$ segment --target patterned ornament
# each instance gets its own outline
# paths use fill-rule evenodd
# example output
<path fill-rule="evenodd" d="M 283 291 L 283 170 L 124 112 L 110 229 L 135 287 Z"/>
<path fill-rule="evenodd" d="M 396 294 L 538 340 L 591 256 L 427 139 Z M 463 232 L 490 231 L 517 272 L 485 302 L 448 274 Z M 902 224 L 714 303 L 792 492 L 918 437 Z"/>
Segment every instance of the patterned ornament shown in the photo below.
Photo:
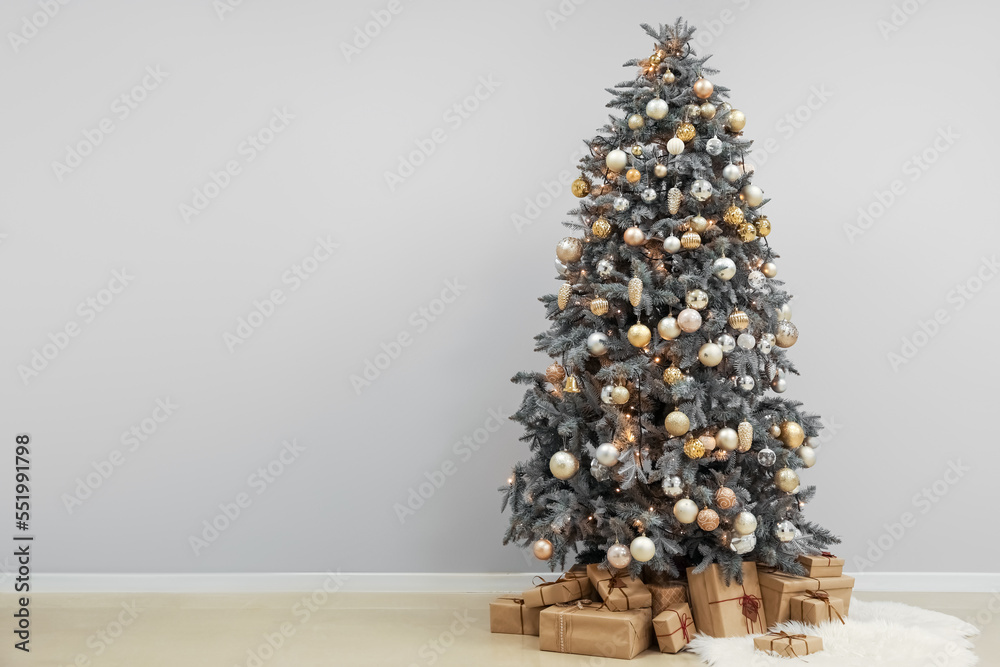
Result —
<path fill-rule="evenodd" d="M 552 384 L 555 385 L 561 382 L 565 379 L 566 375 L 565 369 L 557 362 L 554 362 L 546 368 L 545 374 L 546 380 Z"/>
<path fill-rule="evenodd" d="M 569 282 L 564 282 L 560 287 L 558 293 L 557 302 L 560 310 L 565 310 L 572 294 L 572 284 Z"/>
<path fill-rule="evenodd" d="M 597 264 L 597 272 L 600 277 L 605 278 L 609 277 L 614 272 L 615 266 L 613 262 L 607 259 L 601 259 Z"/>
<path fill-rule="evenodd" d="M 788 320 L 779 321 L 777 331 L 775 335 L 776 345 L 781 348 L 790 348 L 796 343 L 799 333 L 797 327 Z"/>
<path fill-rule="evenodd" d="M 590 302 L 590 309 L 593 314 L 599 316 L 605 315 L 609 310 L 609 304 L 608 300 L 602 297 L 597 297 Z"/>
<path fill-rule="evenodd" d="M 671 412 L 666 416 L 664 424 L 667 432 L 674 437 L 678 437 L 688 432 L 690 425 L 689 417 L 682 412 L 676 410 Z"/>
<path fill-rule="evenodd" d="M 582 176 L 574 180 L 571 185 L 571 190 L 574 196 L 581 198 L 588 195 L 590 191 L 590 182 Z"/>
<path fill-rule="evenodd" d="M 725 211 L 723 215 L 724 221 L 728 224 L 735 227 L 741 225 L 745 220 L 745 216 L 742 210 L 738 206 L 730 205 Z"/>
<path fill-rule="evenodd" d="M 743 556 L 753 550 L 756 546 L 756 535 L 752 534 L 739 536 L 730 540 L 730 548 L 736 553 Z"/>
<path fill-rule="evenodd" d="M 726 487 L 720 487 L 715 494 L 715 500 L 716 504 L 720 509 L 727 510 L 731 509 L 736 506 L 737 497 L 734 491 Z"/>
<path fill-rule="evenodd" d="M 691 141 L 696 135 L 696 130 L 694 125 L 688 122 L 683 122 L 678 125 L 675 133 L 676 137 L 685 142 Z"/>
<path fill-rule="evenodd" d="M 741 240 L 748 243 L 754 241 L 757 237 L 755 226 L 749 222 L 744 222 L 738 226 L 737 233 Z"/>
<path fill-rule="evenodd" d="M 566 264 L 572 263 L 577 261 L 581 258 L 583 248 L 581 240 L 575 237 L 565 237 L 557 244 L 556 253 L 559 260 Z"/>
<path fill-rule="evenodd" d="M 657 196 L 656 190 L 652 188 L 646 188 L 641 192 L 640 196 L 642 200 L 646 203 L 651 203 L 656 200 Z"/>
<path fill-rule="evenodd" d="M 629 328 L 627 335 L 628 340 L 633 346 L 641 348 L 646 346 L 651 341 L 651 331 L 645 324 L 637 323 Z"/>
<path fill-rule="evenodd" d="M 716 137 L 713 137 L 706 142 L 705 151 L 712 156 L 719 156 L 722 152 L 724 147 L 722 141 Z"/>
<path fill-rule="evenodd" d="M 750 286 L 755 289 L 762 289 L 767 283 L 766 277 L 760 270 L 752 270 L 747 277 L 747 281 Z"/>
<path fill-rule="evenodd" d="M 594 236 L 601 239 L 606 238 L 610 235 L 612 228 L 608 220 L 602 216 L 600 217 L 593 223 L 591 231 Z"/>
<path fill-rule="evenodd" d="M 749 451 L 752 445 L 753 439 L 753 428 L 751 424 L 744 420 L 738 426 L 737 432 L 738 434 L 738 451 L 743 452 Z"/>
<path fill-rule="evenodd" d="M 686 441 L 684 445 L 684 452 L 690 459 L 698 459 L 703 457 L 705 453 L 705 449 L 703 443 L 697 438 L 691 438 Z"/>
<path fill-rule="evenodd" d="M 684 375 L 680 368 L 675 365 L 672 365 L 663 371 L 663 381 L 668 385 L 673 386 L 684 379 Z"/>
<path fill-rule="evenodd" d="M 766 216 L 761 216 L 755 220 L 756 225 L 757 235 L 761 237 L 767 237 L 771 232 L 771 224 L 769 220 Z"/>
<path fill-rule="evenodd" d="M 666 148 L 668 153 L 675 156 L 683 153 L 685 145 L 683 141 L 677 137 L 673 137 L 667 141 Z"/>
<path fill-rule="evenodd" d="M 683 195 L 680 189 L 673 187 L 669 189 L 667 196 L 667 204 L 669 213 L 672 215 L 678 213 L 681 204 L 683 199 Z"/>
<path fill-rule="evenodd" d="M 734 329 L 741 331 L 745 329 L 749 326 L 749 316 L 744 312 L 740 310 L 735 310 L 730 315 L 728 319 L 729 325 Z"/>
<path fill-rule="evenodd" d="M 692 231 L 690 231 L 683 234 L 681 238 L 681 246 L 686 249 L 695 249 L 701 246 L 701 238 L 699 234 Z"/>
<path fill-rule="evenodd" d="M 629 209 L 631 203 L 626 197 L 620 196 L 614 199 L 613 203 L 613 207 L 615 211 L 619 212 L 623 212 Z"/>
<path fill-rule="evenodd" d="M 634 307 L 640 306 L 643 289 L 643 284 L 641 279 L 637 277 L 633 277 L 628 284 L 629 303 Z"/>
<path fill-rule="evenodd" d="M 697 520 L 698 525 L 703 531 L 710 532 L 718 528 L 720 521 L 719 515 L 713 510 L 709 508 L 704 508 L 698 513 Z"/>

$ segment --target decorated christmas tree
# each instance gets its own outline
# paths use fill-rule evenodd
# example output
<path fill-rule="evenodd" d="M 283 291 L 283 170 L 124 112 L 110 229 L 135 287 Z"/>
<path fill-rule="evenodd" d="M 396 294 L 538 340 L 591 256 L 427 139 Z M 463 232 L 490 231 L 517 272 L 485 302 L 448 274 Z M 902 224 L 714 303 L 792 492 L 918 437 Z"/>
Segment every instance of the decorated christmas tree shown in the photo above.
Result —
<path fill-rule="evenodd" d="M 787 374 L 797 372 L 785 352 L 798 340 L 787 293 L 777 275 L 765 197 L 748 162 L 751 141 L 743 137 L 746 116 L 726 100 L 729 90 L 713 82 L 716 72 L 692 49 L 692 29 L 679 20 L 674 26 L 643 27 L 655 42 L 650 56 L 624 63 L 636 76 L 611 89 L 611 119 L 590 141 L 572 192 L 582 200 L 566 225 L 576 232 L 556 244 L 559 291 L 541 298 L 552 326 L 537 337 L 536 348 L 554 359 L 544 372 L 520 372 L 513 380 L 529 386 L 514 418 L 524 426 L 532 457 L 517 464 L 503 494 L 511 522 L 504 541 L 532 547 L 536 557 L 563 568 L 572 551 L 579 563 L 603 563 L 638 576 L 644 567 L 677 576 L 683 567 L 719 564 L 726 577 L 739 579 L 744 559 L 800 574 L 799 554 L 815 553 L 838 540 L 825 529 L 805 520 L 802 510 L 815 488 L 800 486 L 799 469 L 811 467 L 817 458 L 810 441 L 821 429 L 818 417 L 801 411 L 801 403 L 784 398 Z"/>

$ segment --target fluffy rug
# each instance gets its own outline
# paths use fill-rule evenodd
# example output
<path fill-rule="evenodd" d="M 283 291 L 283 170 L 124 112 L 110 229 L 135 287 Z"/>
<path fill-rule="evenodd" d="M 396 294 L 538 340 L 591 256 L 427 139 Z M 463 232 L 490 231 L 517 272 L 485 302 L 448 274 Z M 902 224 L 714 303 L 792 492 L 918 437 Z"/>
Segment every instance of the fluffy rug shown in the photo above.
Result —
<path fill-rule="evenodd" d="M 968 667 L 979 663 L 968 638 L 979 634 L 976 627 L 955 617 L 894 602 L 865 602 L 854 598 L 851 603 L 850 614 L 846 624 L 826 623 L 819 627 L 789 621 L 774 628 L 794 634 L 806 634 L 823 637 L 824 651 L 803 658 L 812 667 Z M 755 651 L 752 637 L 722 638 L 696 636 L 688 647 L 708 664 L 717 667 L 786 667 L 799 661 Z"/>

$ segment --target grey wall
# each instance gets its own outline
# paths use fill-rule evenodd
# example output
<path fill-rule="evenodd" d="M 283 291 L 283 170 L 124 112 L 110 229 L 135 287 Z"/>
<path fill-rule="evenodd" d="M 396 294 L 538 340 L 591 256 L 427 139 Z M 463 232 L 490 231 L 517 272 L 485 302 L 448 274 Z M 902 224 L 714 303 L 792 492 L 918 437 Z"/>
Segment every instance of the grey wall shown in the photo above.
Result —
<path fill-rule="evenodd" d="M 700 38 L 759 144 L 757 181 L 774 201 L 767 207 L 802 337 L 793 354 L 803 376 L 791 379 L 789 393 L 828 418 L 828 435 L 806 480 L 822 487 L 811 514 L 842 534 L 855 571 L 995 570 L 995 504 L 997 360 L 997 222 L 988 194 L 995 167 L 995 3 L 773 2 L 723 0 L 667 3 L 541 2 L 325 2 L 246 0 L 219 16 L 220 1 L 67 3 L 25 42 L 10 42 L 41 5 L 19 0 L 0 9 L 4 145 L 0 182 L 2 341 L 0 432 L 8 460 L 15 432 L 33 435 L 35 567 L 50 572 L 382 571 L 489 571 L 538 569 L 515 548 L 499 546 L 504 523 L 496 490 L 525 450 L 508 416 L 521 397 L 509 376 L 548 362 L 532 352 L 532 336 L 546 326 L 536 297 L 554 289 L 552 266 L 576 151 L 603 121 L 607 87 L 630 75 L 619 63 L 651 50 L 637 23 L 685 17 L 705 28 Z M 189 221 L 180 210 L 229 162 L 239 172 Z M 69 174 L 52 166 L 103 121 L 111 130 Z M 238 345 L 224 338 L 276 289 L 282 302 Z M 245 505 L 226 529 L 196 552 L 188 539 L 238 499 Z M 340 47 L 388 6 L 398 10 L 368 45 L 348 58 Z M 431 136 L 439 142 L 413 173 L 390 189 L 385 177 Z M 395 508 L 429 477 L 440 482 L 418 510 L 400 519 Z M 241 142 L 268 127 L 274 108 L 291 113 L 261 152 Z M 112 471 L 83 502 L 67 504 L 87 475 L 110 465 Z M 142 83 L 148 66 L 167 74 L 135 93 L 133 110 L 118 98 Z M 319 236 L 339 245 L 325 261 L 308 262 Z M 37 375 L 20 376 L 36 350 L 51 357 Z M 369 362 L 382 366 L 359 391 L 351 383 Z M 0 500 L 6 507 L 12 492 L 10 465 L 4 464 Z M 402 336 L 395 358 L 378 356 Z M 295 264 L 313 273 L 296 285 Z M 134 425 L 145 439 L 121 438 Z M 874 214 L 859 226 L 859 208 Z"/>

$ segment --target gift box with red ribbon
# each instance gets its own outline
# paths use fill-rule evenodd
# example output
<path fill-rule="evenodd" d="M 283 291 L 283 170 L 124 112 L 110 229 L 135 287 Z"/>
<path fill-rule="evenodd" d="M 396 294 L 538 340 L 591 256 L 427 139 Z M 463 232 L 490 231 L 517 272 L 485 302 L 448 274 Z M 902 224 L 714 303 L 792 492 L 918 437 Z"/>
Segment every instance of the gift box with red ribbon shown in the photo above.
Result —
<path fill-rule="evenodd" d="M 702 572 L 696 574 L 693 567 L 687 570 L 690 598 L 698 631 L 716 637 L 734 637 L 766 632 L 768 625 L 765 615 L 756 566 L 754 562 L 744 562 L 742 566 L 743 583 L 732 581 L 727 585 L 718 564 L 712 564 Z"/>
<path fill-rule="evenodd" d="M 696 632 L 696 628 L 689 605 L 685 603 L 680 603 L 669 607 L 653 618 L 653 628 L 661 653 L 676 653 L 683 649 L 690 641 Z"/>
<path fill-rule="evenodd" d="M 764 602 L 764 610 L 769 623 L 775 624 L 791 620 L 791 597 L 804 595 L 808 591 L 824 591 L 832 598 L 842 601 L 844 617 L 848 615 L 853 587 L 855 582 L 854 578 L 848 576 L 815 578 L 801 577 L 770 569 L 760 569 L 759 579 Z"/>
<path fill-rule="evenodd" d="M 798 557 L 798 561 L 805 567 L 807 576 L 814 578 L 831 577 L 839 577 L 843 575 L 843 571 L 845 560 L 836 556 L 830 552 L 824 551 L 817 555 L 803 555 Z"/>
<path fill-rule="evenodd" d="M 805 595 L 792 596 L 790 603 L 790 612 L 791 620 L 817 626 L 821 623 L 838 620 L 843 624 L 845 612 L 842 599 L 832 597 L 825 591 L 807 590 Z"/>

